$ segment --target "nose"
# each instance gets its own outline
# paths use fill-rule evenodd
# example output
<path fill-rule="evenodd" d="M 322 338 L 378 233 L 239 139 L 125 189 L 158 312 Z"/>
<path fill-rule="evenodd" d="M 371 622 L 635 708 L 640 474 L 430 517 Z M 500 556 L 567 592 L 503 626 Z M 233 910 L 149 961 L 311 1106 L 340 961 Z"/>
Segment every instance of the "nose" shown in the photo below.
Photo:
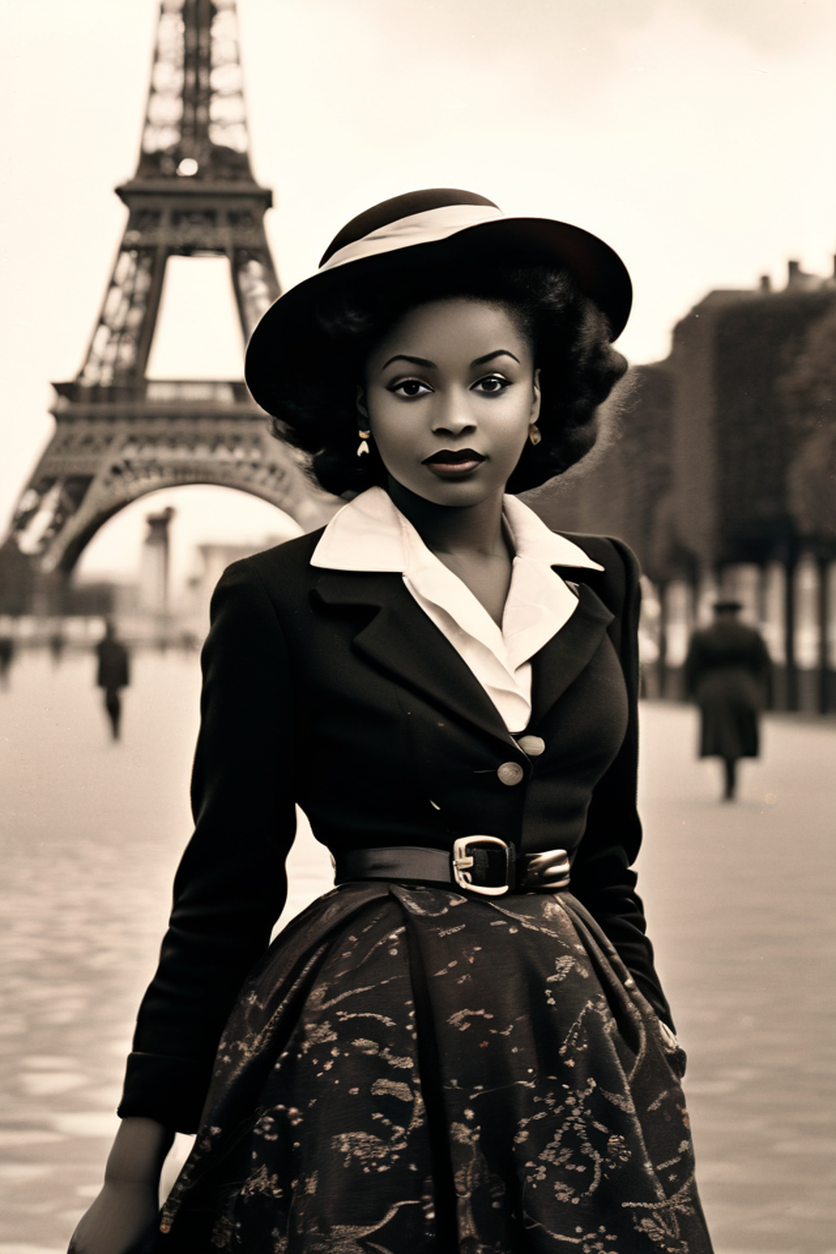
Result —
<path fill-rule="evenodd" d="M 463 395 L 456 391 L 436 393 L 436 403 L 433 408 L 433 429 L 436 433 L 457 436 L 474 429 L 476 424 L 467 402 L 467 394 Z"/>

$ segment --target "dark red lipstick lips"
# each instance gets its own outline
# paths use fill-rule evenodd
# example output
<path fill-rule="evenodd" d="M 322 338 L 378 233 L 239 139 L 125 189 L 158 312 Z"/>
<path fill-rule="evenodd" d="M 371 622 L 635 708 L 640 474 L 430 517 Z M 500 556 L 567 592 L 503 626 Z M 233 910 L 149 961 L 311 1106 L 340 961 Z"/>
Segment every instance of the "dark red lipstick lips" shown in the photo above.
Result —
<path fill-rule="evenodd" d="M 424 460 L 423 464 L 435 475 L 440 478 L 449 480 L 465 478 L 474 473 L 481 463 L 485 461 L 485 457 L 472 449 L 461 449 L 459 450 L 440 450 Z"/>

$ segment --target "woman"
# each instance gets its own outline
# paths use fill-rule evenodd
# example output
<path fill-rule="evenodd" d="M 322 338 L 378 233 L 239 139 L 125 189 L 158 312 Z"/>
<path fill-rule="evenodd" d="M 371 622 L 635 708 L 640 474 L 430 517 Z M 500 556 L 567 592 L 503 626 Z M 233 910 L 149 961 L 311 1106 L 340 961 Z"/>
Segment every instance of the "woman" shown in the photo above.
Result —
<path fill-rule="evenodd" d="M 160 966 L 141 1007 L 105 1189 L 75 1234 L 77 1254 L 116 1254 L 153 1226 L 155 1181 L 173 1129 L 200 1129 L 194 1151 L 160 1217 L 156 1249 L 178 1251 L 551 1251 L 708 1252 L 679 1079 L 685 1064 L 657 976 L 632 869 L 641 833 L 635 807 L 638 572 L 625 546 L 599 538 L 555 536 L 513 495 L 569 468 L 595 443 L 597 411 L 627 367 L 611 345 L 630 312 L 630 281 L 618 256 L 597 238 L 560 222 L 506 218 L 484 197 L 443 189 L 396 197 L 353 220 L 334 240 L 317 275 L 285 295 L 267 312 L 247 348 L 247 382 L 282 436 L 306 451 L 323 488 L 356 495 L 325 529 L 230 567 L 217 589 L 204 657 L 204 695 L 193 785 L 196 831 L 180 865 Z M 264 954 L 284 897 L 283 861 L 293 838 L 295 802 L 334 856 L 338 887 L 292 922 Z"/>

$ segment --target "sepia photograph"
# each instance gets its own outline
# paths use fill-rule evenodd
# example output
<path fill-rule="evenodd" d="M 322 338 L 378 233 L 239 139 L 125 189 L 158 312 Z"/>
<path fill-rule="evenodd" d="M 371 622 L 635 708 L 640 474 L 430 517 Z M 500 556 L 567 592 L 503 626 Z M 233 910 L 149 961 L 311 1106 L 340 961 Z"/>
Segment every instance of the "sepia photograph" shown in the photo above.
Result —
<path fill-rule="evenodd" d="M 833 816 L 836 799 L 836 7 L 824 0 L 34 0 L 3 3 L 0 339 L 0 1254 L 836 1254 L 836 1032 Z"/>

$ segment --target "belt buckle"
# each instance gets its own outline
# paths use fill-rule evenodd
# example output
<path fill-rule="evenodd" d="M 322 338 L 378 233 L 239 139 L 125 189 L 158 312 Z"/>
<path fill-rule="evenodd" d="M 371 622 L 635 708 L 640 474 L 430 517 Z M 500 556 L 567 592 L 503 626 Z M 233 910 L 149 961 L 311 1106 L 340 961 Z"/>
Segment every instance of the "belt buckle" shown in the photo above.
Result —
<path fill-rule="evenodd" d="M 453 842 L 452 867 L 453 879 L 458 886 L 478 894 L 490 896 L 498 896 L 507 894 L 510 888 L 509 877 L 511 864 L 509 844 L 499 838 L 482 835 L 473 835 L 458 838 Z M 488 844 L 501 847 L 506 854 L 505 883 L 499 886 L 477 885 L 471 881 L 470 870 L 476 861 L 468 851 L 470 844 Z"/>

